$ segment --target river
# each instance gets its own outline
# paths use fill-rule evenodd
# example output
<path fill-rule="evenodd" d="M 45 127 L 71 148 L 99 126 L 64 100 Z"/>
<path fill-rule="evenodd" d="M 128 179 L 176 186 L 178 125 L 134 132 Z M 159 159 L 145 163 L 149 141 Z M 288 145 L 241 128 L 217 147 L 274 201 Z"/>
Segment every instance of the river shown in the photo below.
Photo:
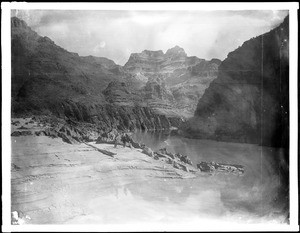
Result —
<path fill-rule="evenodd" d="M 283 156 L 284 150 L 250 144 L 232 143 L 204 140 L 188 139 L 169 132 L 144 132 L 138 131 L 133 134 L 133 140 L 143 143 L 154 150 L 165 147 L 172 152 L 178 152 L 189 156 L 195 165 L 201 161 L 211 161 L 223 163 L 239 164 L 245 166 L 245 172 L 243 176 L 221 174 L 201 176 L 191 179 L 150 179 L 140 183 L 132 183 L 120 186 L 111 184 L 111 189 L 92 203 L 95 214 L 73 219 L 69 223 L 107 224 L 156 223 L 172 224 L 176 223 L 195 224 L 200 227 L 200 224 L 248 223 L 252 224 L 263 223 L 287 224 L 288 214 L 287 205 L 289 201 L 279 194 L 282 186 L 279 177 L 278 163 L 273 158 L 279 158 Z"/>
<path fill-rule="evenodd" d="M 189 203 L 193 206 L 199 204 L 198 209 L 198 215 L 202 215 L 211 216 L 222 218 L 232 217 L 237 220 L 242 218 L 246 221 L 254 222 L 273 221 L 286 221 L 287 213 L 286 207 L 289 200 L 279 194 L 282 190 L 281 180 L 279 176 L 279 165 L 278 161 L 284 161 L 284 149 L 278 148 L 264 147 L 252 144 L 222 142 L 218 141 L 193 139 L 183 138 L 175 133 L 162 131 L 154 132 L 148 132 L 136 131 L 133 136 L 134 140 L 145 144 L 154 150 L 165 147 L 169 151 L 173 153 L 180 153 L 189 156 L 195 166 L 202 161 L 233 164 L 239 164 L 245 166 L 245 174 L 241 176 L 219 174 L 205 179 L 200 178 L 191 181 L 193 187 L 197 186 L 196 191 L 188 195 L 186 190 L 182 191 L 187 194 L 187 199 L 196 198 L 195 203 Z"/>

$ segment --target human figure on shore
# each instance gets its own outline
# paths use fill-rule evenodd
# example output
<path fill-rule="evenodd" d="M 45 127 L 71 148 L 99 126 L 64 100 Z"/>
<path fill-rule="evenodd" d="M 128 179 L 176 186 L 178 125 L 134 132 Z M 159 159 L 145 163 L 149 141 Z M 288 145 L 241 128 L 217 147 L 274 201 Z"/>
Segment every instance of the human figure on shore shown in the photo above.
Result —
<path fill-rule="evenodd" d="M 132 139 L 129 135 L 128 133 L 123 132 L 122 136 L 121 137 L 121 141 L 123 142 L 123 146 L 125 149 L 126 143 L 128 143 L 130 148 L 132 148 Z"/>
<path fill-rule="evenodd" d="M 126 140 L 125 133 L 124 131 L 121 136 L 121 140 L 123 144 L 124 149 L 126 145 Z"/>
<path fill-rule="evenodd" d="M 108 138 L 109 136 L 107 131 L 104 131 L 101 135 L 103 141 L 106 142 L 108 141 Z"/>
<path fill-rule="evenodd" d="M 115 138 L 118 133 L 117 129 L 113 128 L 110 132 L 109 135 L 111 140 L 114 141 Z"/>
<path fill-rule="evenodd" d="M 126 135 L 127 141 L 129 145 L 129 146 L 132 150 L 133 146 L 132 148 L 132 142 L 133 140 L 131 136 L 127 133 Z"/>
<path fill-rule="evenodd" d="M 114 139 L 114 148 L 117 148 L 117 145 L 121 137 L 122 136 L 118 133 L 120 132 L 116 132 Z"/>

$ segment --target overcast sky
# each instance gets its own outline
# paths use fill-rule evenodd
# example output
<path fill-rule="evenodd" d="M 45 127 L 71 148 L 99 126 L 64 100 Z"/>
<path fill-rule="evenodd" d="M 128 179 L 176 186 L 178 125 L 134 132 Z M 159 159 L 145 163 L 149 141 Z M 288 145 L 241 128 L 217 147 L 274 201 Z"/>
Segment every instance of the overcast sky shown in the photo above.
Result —
<path fill-rule="evenodd" d="M 226 58 L 227 54 L 235 49 L 247 40 L 270 30 L 282 22 L 288 11 L 169 11 L 95 11 L 35 10 L 17 10 L 12 12 L 12 16 L 16 16 L 26 21 L 29 26 L 38 33 L 43 36 L 47 36 L 52 39 L 55 43 L 71 52 L 75 52 L 83 56 L 90 55 L 106 57 L 115 61 L 117 64 L 124 65 L 127 61 L 131 53 L 138 52 L 145 50 L 166 50 L 177 45 L 185 49 L 188 56 L 195 56 L 206 59 L 217 58 L 222 60 Z"/>

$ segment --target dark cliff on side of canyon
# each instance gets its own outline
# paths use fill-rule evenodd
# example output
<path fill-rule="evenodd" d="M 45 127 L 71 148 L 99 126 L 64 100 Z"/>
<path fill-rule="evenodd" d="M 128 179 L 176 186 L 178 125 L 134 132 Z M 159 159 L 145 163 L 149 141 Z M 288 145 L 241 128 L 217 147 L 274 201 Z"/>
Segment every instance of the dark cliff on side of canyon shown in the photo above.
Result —
<path fill-rule="evenodd" d="M 289 140 L 289 19 L 287 16 L 283 23 L 271 31 L 245 42 L 237 49 L 229 54 L 219 67 L 218 77 L 212 81 L 202 97 L 199 101 L 193 118 L 188 121 L 181 126 L 182 133 L 187 137 L 260 144 L 265 146 L 282 147 L 288 148 Z"/>

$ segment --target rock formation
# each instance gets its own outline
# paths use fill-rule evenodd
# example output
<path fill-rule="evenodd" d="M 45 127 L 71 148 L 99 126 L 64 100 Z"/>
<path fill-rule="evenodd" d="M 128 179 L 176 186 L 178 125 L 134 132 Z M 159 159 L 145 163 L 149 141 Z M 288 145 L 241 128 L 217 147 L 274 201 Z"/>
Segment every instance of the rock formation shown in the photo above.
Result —
<path fill-rule="evenodd" d="M 183 125 L 181 129 L 186 136 L 197 138 L 205 138 L 228 141 L 255 143 L 262 145 L 284 147 L 288 146 L 289 131 L 288 127 L 289 119 L 289 41 L 289 22 L 287 17 L 282 24 L 269 32 L 247 41 L 240 47 L 229 54 L 219 67 L 218 77 L 210 83 L 209 87 L 199 101 L 193 118 Z"/>
<path fill-rule="evenodd" d="M 124 66 L 124 70 L 125 70 L 132 75 L 130 78 L 134 83 L 138 83 L 137 87 L 146 92 L 146 100 L 149 104 L 154 103 L 156 110 L 167 108 L 179 109 L 180 112 L 186 111 L 188 113 L 194 112 L 198 101 L 211 81 L 216 77 L 218 71 L 218 67 L 221 61 L 217 59 L 212 59 L 211 61 L 207 61 L 194 56 L 188 57 L 184 49 L 176 45 L 175 47 L 170 49 L 164 54 L 162 50 L 154 51 L 145 50 L 141 53 L 132 53 L 128 61 Z M 163 102 L 161 107 L 158 107 L 155 102 L 158 99 Z M 168 93 L 165 96 L 162 92 Z M 151 94 L 153 98 L 149 97 Z"/>
<path fill-rule="evenodd" d="M 175 114 L 169 117 L 165 115 L 158 114 L 149 107 L 145 106 L 141 93 L 131 87 L 132 82 L 131 75 L 125 69 L 106 58 L 88 56 L 83 58 L 77 54 L 69 52 L 58 46 L 50 38 L 40 36 L 28 27 L 25 22 L 13 16 L 11 20 L 12 60 L 12 111 L 13 115 L 54 114 L 58 117 L 96 124 L 101 127 L 117 127 L 123 129 L 166 129 L 172 126 L 178 126 L 181 121 L 181 117 Z"/>
<path fill-rule="evenodd" d="M 236 175 L 243 175 L 245 171 L 244 166 L 240 165 L 232 164 L 227 164 L 211 162 L 203 162 L 203 161 L 198 164 L 197 163 L 197 167 L 201 172 L 214 173 L 219 173 L 223 174 L 230 173 Z"/>

